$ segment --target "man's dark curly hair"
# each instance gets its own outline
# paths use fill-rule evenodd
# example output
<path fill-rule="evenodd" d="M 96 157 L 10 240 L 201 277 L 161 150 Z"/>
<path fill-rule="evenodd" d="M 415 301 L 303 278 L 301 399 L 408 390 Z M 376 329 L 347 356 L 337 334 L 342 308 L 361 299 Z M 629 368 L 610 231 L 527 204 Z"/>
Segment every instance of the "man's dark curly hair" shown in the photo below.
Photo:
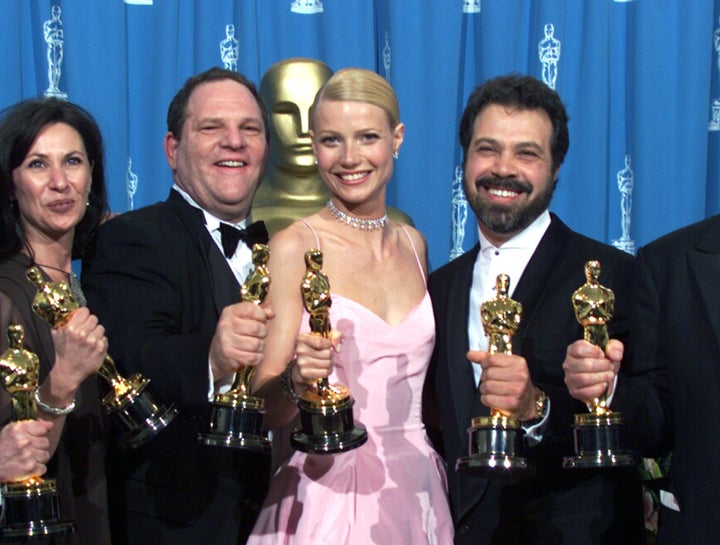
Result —
<path fill-rule="evenodd" d="M 462 116 L 459 129 L 459 137 L 463 152 L 463 164 L 465 164 L 476 118 L 485 107 L 491 104 L 496 104 L 517 110 L 542 110 L 548 115 L 553 127 L 553 132 L 551 140 L 552 168 L 553 172 L 557 171 L 563 162 L 569 146 L 568 117 L 565 107 L 557 93 L 542 82 L 531 76 L 514 74 L 494 78 L 477 87 L 470 96 Z"/>

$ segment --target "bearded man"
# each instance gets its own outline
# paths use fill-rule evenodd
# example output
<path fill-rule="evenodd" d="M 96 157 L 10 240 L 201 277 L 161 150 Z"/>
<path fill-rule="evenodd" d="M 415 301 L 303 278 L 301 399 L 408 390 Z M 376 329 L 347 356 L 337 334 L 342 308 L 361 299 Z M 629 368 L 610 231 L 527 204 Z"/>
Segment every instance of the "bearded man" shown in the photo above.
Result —
<path fill-rule="evenodd" d="M 583 402 L 571 396 L 564 382 L 563 363 L 568 345 L 584 336 L 571 303 L 572 293 L 585 282 L 585 262 L 597 259 L 602 265 L 602 283 L 615 292 L 617 306 L 608 331 L 612 338 L 622 340 L 628 355 L 628 333 L 632 301 L 633 257 L 572 231 L 548 209 L 569 144 L 567 111 L 557 93 L 533 77 L 513 75 L 495 78 L 478 87 L 470 97 L 458 130 L 463 151 L 464 193 L 477 218 L 480 242 L 470 251 L 435 271 L 428 280 L 436 319 L 436 346 L 426 385 L 426 422 L 430 431 L 434 422 L 441 424 L 436 436 L 448 464 L 449 488 L 456 528 L 455 544 L 642 544 L 644 537 L 640 478 L 635 468 L 600 470 L 563 470 L 563 458 L 574 454 L 572 430 L 574 414 L 588 412 Z M 454 471 L 457 459 L 468 455 L 468 428 L 473 417 L 490 415 L 490 407 L 518 420 L 525 432 L 523 454 L 535 468 L 534 476 L 515 482 L 467 475 Z M 489 353 L 480 315 L 480 304 L 495 297 L 496 278 L 501 272 L 510 276 L 510 296 L 522 305 L 522 318 L 512 343 L 514 354 Z M 624 354 L 611 354 L 618 367 Z"/>

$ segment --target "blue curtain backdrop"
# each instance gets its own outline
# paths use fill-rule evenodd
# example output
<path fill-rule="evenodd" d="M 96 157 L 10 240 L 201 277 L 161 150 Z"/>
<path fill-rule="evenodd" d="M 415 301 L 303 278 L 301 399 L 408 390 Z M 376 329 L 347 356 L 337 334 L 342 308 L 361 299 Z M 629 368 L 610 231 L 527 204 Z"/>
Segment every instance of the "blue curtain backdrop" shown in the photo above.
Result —
<path fill-rule="evenodd" d="M 237 61 L 231 66 L 258 82 L 267 68 L 281 59 L 300 56 L 321 59 L 335 70 L 349 66 L 367 67 L 388 78 L 398 93 L 407 134 L 388 194 L 390 204 L 410 214 L 429 241 L 431 269 L 444 264 L 450 257 L 470 248 L 477 239 L 475 222 L 458 189 L 461 155 L 457 140 L 457 123 L 468 95 L 475 85 L 490 77 L 510 72 L 529 73 L 557 88 L 570 113 L 571 145 L 551 208 L 576 230 L 630 251 L 671 230 L 720 212 L 720 0 L 244 0 L 1 0 L 0 5 L 0 107 L 48 93 L 61 93 L 90 110 L 100 122 L 106 141 L 111 210 L 118 213 L 164 199 L 172 180 L 162 150 L 167 103 L 188 76 L 229 60 L 220 53 L 225 40 L 236 47 Z"/>

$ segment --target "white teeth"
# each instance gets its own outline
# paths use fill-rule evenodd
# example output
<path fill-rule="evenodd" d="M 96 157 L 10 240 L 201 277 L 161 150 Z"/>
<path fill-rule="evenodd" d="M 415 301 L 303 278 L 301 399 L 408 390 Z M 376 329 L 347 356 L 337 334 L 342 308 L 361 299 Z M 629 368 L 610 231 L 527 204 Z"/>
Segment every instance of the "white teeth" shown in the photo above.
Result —
<path fill-rule="evenodd" d="M 493 195 L 503 197 L 513 197 L 518 195 L 520 193 L 510 190 L 496 189 L 490 188 L 492 189 L 488 189 L 488 192 Z"/>
<path fill-rule="evenodd" d="M 246 163 L 242 161 L 221 161 L 217 163 L 217 164 L 221 166 L 234 167 L 241 167 L 246 165 Z"/>
<path fill-rule="evenodd" d="M 349 174 L 341 175 L 341 179 L 348 181 L 355 181 L 360 179 L 366 175 L 365 171 L 364 173 Z"/>

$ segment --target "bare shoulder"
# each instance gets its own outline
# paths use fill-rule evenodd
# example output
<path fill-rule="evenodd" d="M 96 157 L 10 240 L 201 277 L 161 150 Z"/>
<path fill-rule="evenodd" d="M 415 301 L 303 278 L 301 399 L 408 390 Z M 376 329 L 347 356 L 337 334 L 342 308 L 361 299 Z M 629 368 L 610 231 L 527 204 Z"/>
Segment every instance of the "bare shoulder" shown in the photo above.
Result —
<path fill-rule="evenodd" d="M 302 220 L 297 220 L 271 237 L 269 243 L 269 247 L 272 253 L 286 257 L 289 257 L 298 254 L 304 255 L 306 250 L 315 245 L 315 239 L 311 230 Z"/>
<path fill-rule="evenodd" d="M 395 225 L 397 229 L 406 231 L 410 237 L 418 255 L 423 260 L 425 260 L 427 252 L 427 243 L 425 238 L 419 230 L 413 226 L 405 224 L 400 224 L 396 223 Z"/>
<path fill-rule="evenodd" d="M 283 279 L 294 279 L 305 270 L 305 253 L 310 249 L 316 246 L 315 237 L 310 228 L 303 221 L 299 220 L 294 222 L 284 229 L 272 236 L 269 242 L 270 257 L 269 262 L 269 267 L 274 278 Z"/>

